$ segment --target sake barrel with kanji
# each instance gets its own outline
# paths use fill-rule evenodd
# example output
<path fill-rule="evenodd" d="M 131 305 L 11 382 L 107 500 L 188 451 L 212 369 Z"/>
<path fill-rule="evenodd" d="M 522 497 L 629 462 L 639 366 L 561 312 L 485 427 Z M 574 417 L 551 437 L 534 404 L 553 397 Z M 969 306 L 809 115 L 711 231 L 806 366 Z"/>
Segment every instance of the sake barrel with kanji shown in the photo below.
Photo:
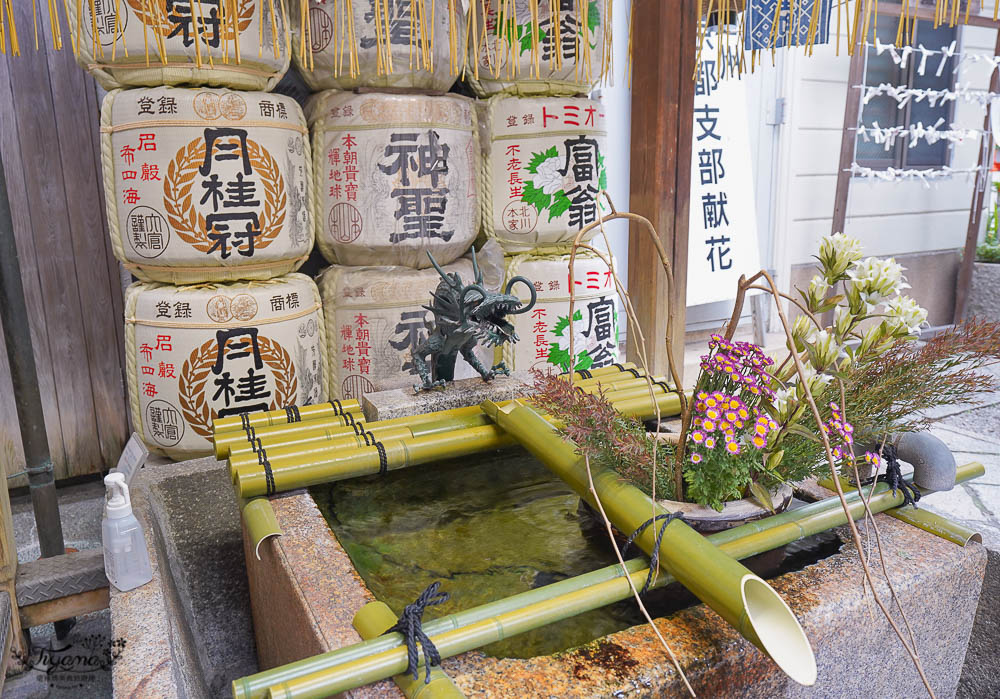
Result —
<path fill-rule="evenodd" d="M 139 279 L 175 283 L 271 278 L 297 269 L 310 253 L 314 241 L 310 144 L 302 110 L 293 99 L 273 93 L 161 87 L 109 92 L 102 107 L 102 162 L 110 232 L 116 257 Z"/>
<path fill-rule="evenodd" d="M 470 42 L 470 61 L 474 64 L 466 69 L 472 88 L 481 96 L 505 93 L 527 96 L 589 94 L 609 68 L 605 55 L 605 47 L 610 45 L 610 27 L 605 21 L 604 12 L 610 8 L 610 3 L 593 0 L 537 0 L 537 14 L 533 13 L 530 0 L 487 0 L 474 4 L 478 26 L 486 28 L 477 42 Z"/>
<path fill-rule="evenodd" d="M 138 282 L 127 288 L 125 302 L 126 363 L 132 424 L 149 448 L 178 460 L 212 454 L 212 426 L 214 419 L 256 410 L 276 410 L 287 406 L 312 404 L 326 400 L 326 337 L 319 294 L 315 283 L 303 274 L 293 273 L 272 280 L 175 286 L 158 283 Z"/>
<path fill-rule="evenodd" d="M 362 87 L 446 91 L 453 85 L 463 64 L 465 14 L 456 0 L 355 0 L 349 6 L 341 0 L 309 0 L 307 18 L 305 1 L 292 14 L 293 40 L 293 61 L 306 82 L 314 91 Z M 345 12 L 345 4 L 352 12 Z"/>
<path fill-rule="evenodd" d="M 330 381 L 327 388 L 331 398 L 360 400 L 363 395 L 376 391 L 400 388 L 411 388 L 422 383 L 412 359 L 412 351 L 426 339 L 434 320 L 433 314 L 422 306 L 432 304 L 431 294 L 442 280 L 434 269 L 417 270 L 401 267 L 356 267 L 333 265 L 325 270 L 317 280 L 323 299 L 329 346 Z M 502 273 L 502 257 L 497 246 L 488 244 L 477 256 L 487 289 L 497 290 Z M 473 282 L 473 266 L 468 256 L 442 267 L 447 274 L 458 273 L 466 284 Z M 455 378 L 468 378 L 480 375 L 459 355 L 455 370 Z M 493 348 L 480 347 L 475 354 L 487 368 L 492 366 Z"/>
<path fill-rule="evenodd" d="M 596 196 L 607 187 L 606 156 L 607 145 L 604 108 L 600 102 L 587 99 L 553 97 L 525 98 L 502 95 L 481 103 L 483 129 L 483 184 L 482 188 L 483 226 L 488 236 L 496 238 L 507 252 L 526 252 L 535 248 L 570 242 L 580 230 L 606 212 L 604 199 Z"/>
<path fill-rule="evenodd" d="M 466 252 L 479 231 L 478 185 L 480 156 L 473 101 L 464 97 L 327 91 L 314 96 L 306 109 L 312 134 L 318 245 L 329 262 L 347 265 L 400 265 L 415 268 L 429 268 L 428 251 L 442 264 L 448 264 Z"/>
<path fill-rule="evenodd" d="M 286 0 L 81 0 L 70 0 L 65 4 L 69 18 L 70 38 L 76 48 L 77 61 L 107 90 L 122 87 L 170 85 L 198 85 L 228 87 L 244 90 L 271 90 L 288 69 L 290 42 L 287 19 L 290 3 Z"/>
<path fill-rule="evenodd" d="M 503 348 L 503 359 L 511 370 L 523 371 L 534 369 L 564 372 L 570 369 L 569 274 L 570 254 L 523 254 L 505 257 L 505 285 L 510 278 L 520 275 L 533 282 L 537 293 L 537 303 L 530 312 L 512 317 L 519 340 L 512 348 L 509 344 Z M 581 251 L 577 253 L 574 268 L 574 319 L 572 325 L 574 336 L 574 370 L 594 369 L 610 365 L 619 359 L 618 295 L 610 272 L 605 262 L 595 255 Z M 522 300 L 527 300 L 527 294 L 520 284 L 513 287 Z"/>

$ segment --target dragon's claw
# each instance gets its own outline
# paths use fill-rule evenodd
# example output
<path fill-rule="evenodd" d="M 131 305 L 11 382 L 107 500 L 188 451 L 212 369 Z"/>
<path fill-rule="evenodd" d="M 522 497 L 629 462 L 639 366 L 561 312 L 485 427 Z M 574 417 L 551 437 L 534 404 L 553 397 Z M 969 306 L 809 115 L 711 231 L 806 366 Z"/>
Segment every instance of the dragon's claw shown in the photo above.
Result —
<path fill-rule="evenodd" d="M 418 394 L 425 390 L 431 390 L 437 388 L 446 386 L 446 380 L 440 379 L 432 382 L 426 382 L 422 384 L 414 385 L 414 390 L 416 394 Z"/>
<path fill-rule="evenodd" d="M 510 376 L 510 370 L 506 366 L 504 362 L 501 362 L 495 365 L 494 365 L 491 371 L 494 375 L 499 374 Z"/>

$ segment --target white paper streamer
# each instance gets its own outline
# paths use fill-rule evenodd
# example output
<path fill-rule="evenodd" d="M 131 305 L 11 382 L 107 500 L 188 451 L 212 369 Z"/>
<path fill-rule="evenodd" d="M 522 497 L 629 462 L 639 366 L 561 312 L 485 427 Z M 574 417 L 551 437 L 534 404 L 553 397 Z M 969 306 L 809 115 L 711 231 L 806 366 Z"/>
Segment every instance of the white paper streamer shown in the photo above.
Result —
<path fill-rule="evenodd" d="M 879 127 L 877 120 L 870 126 L 861 125 L 855 131 L 867 142 L 873 141 L 884 146 L 884 150 L 888 151 L 893 148 L 897 139 L 901 137 L 907 138 L 909 148 L 915 147 L 921 139 L 932 145 L 942 140 L 954 143 L 960 143 L 969 138 L 975 138 L 981 134 L 982 130 L 956 128 L 953 123 L 947 130 L 938 128 L 944 123 L 944 118 L 939 118 L 933 126 L 925 127 L 922 122 L 906 127 L 899 126 L 893 127 Z"/>
<path fill-rule="evenodd" d="M 955 57 L 959 59 L 953 63 L 953 70 L 957 70 L 965 62 L 977 64 L 984 62 L 990 64 L 991 70 L 996 70 L 1000 64 L 1000 56 L 978 53 L 964 53 L 956 51 L 956 42 L 952 41 L 950 45 L 943 46 L 939 49 L 929 49 L 920 44 L 916 47 L 906 46 L 901 48 L 891 44 L 882 44 L 876 36 L 874 44 L 866 43 L 866 47 L 874 48 L 879 56 L 887 51 L 895 65 L 905 69 L 908 57 L 912 54 L 920 54 L 920 61 L 917 67 L 917 73 L 921 76 L 925 74 L 928 57 L 936 55 L 942 56 L 935 71 L 935 76 L 940 77 L 949 58 Z"/>
<path fill-rule="evenodd" d="M 955 169 L 946 166 L 938 169 L 899 169 L 895 168 L 877 169 L 861 166 L 855 162 L 851 165 L 850 172 L 854 176 L 867 178 L 871 182 L 892 182 L 914 180 L 918 180 L 929 190 L 931 182 L 963 174 L 968 175 L 979 172 L 979 168 Z"/>
<path fill-rule="evenodd" d="M 863 90 L 862 104 L 866 105 L 873 98 L 882 95 L 886 95 L 898 101 L 897 109 L 903 109 L 910 101 L 919 102 L 926 100 L 931 107 L 961 99 L 965 101 L 978 103 L 982 106 L 989 104 L 1000 96 L 987 90 L 973 89 L 957 85 L 955 90 L 938 90 L 906 87 L 908 86 L 883 83 L 876 86 L 866 85 L 857 85 L 853 87 Z"/>

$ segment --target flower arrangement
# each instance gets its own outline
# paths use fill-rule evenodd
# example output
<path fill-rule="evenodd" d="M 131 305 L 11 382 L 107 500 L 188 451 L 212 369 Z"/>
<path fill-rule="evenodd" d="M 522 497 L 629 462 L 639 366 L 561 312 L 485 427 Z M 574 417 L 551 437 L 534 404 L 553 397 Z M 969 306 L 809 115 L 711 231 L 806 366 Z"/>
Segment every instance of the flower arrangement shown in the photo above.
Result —
<path fill-rule="evenodd" d="M 863 461 L 876 468 L 882 464 L 878 452 L 889 434 L 923 428 L 927 421 L 917 412 L 938 405 L 966 401 L 995 388 L 995 379 L 976 370 L 1000 359 L 1000 324 L 969 322 L 922 344 L 913 342 L 927 318 L 927 311 L 902 292 L 908 288 L 903 267 L 892 259 L 864 258 L 859 241 L 839 233 L 822 237 L 817 256 L 819 270 L 797 299 L 779 292 L 765 272 L 740 282 L 734 318 L 738 318 L 746 291 L 759 288 L 787 301 L 799 311 L 787 334 L 787 355 L 779 364 L 752 343 L 731 340 L 732 331 L 711 336 L 692 395 L 682 416 L 682 428 L 676 444 L 667 444 L 646 434 L 639 424 L 617 415 L 602 396 L 581 396 L 563 380 L 538 374 L 535 381 L 541 406 L 565 422 L 566 432 L 591 459 L 614 469 L 650 495 L 700 503 L 720 511 L 726 501 L 750 496 L 773 510 L 771 494 L 778 486 L 830 471 L 822 441 L 828 441 L 836 467 L 855 465 L 855 443 L 868 447 Z M 818 320 L 826 312 L 833 317 L 828 326 Z M 814 403 L 821 422 L 817 423 L 810 403 Z M 764 277 L 770 286 L 757 283 Z"/>

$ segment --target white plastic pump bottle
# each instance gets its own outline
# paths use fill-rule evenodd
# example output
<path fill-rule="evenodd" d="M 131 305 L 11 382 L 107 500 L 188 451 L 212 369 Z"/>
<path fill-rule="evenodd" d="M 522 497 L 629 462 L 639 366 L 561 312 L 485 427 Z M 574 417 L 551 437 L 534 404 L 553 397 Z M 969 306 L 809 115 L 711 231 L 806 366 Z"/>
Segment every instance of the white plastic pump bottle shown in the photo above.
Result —
<path fill-rule="evenodd" d="M 111 472 L 104 480 L 106 487 L 106 500 L 102 522 L 102 538 L 106 574 L 110 582 L 120 591 L 127 591 L 145 584 L 152 579 L 152 572 L 142 528 L 132 511 L 128 488 L 123 473 Z"/>

